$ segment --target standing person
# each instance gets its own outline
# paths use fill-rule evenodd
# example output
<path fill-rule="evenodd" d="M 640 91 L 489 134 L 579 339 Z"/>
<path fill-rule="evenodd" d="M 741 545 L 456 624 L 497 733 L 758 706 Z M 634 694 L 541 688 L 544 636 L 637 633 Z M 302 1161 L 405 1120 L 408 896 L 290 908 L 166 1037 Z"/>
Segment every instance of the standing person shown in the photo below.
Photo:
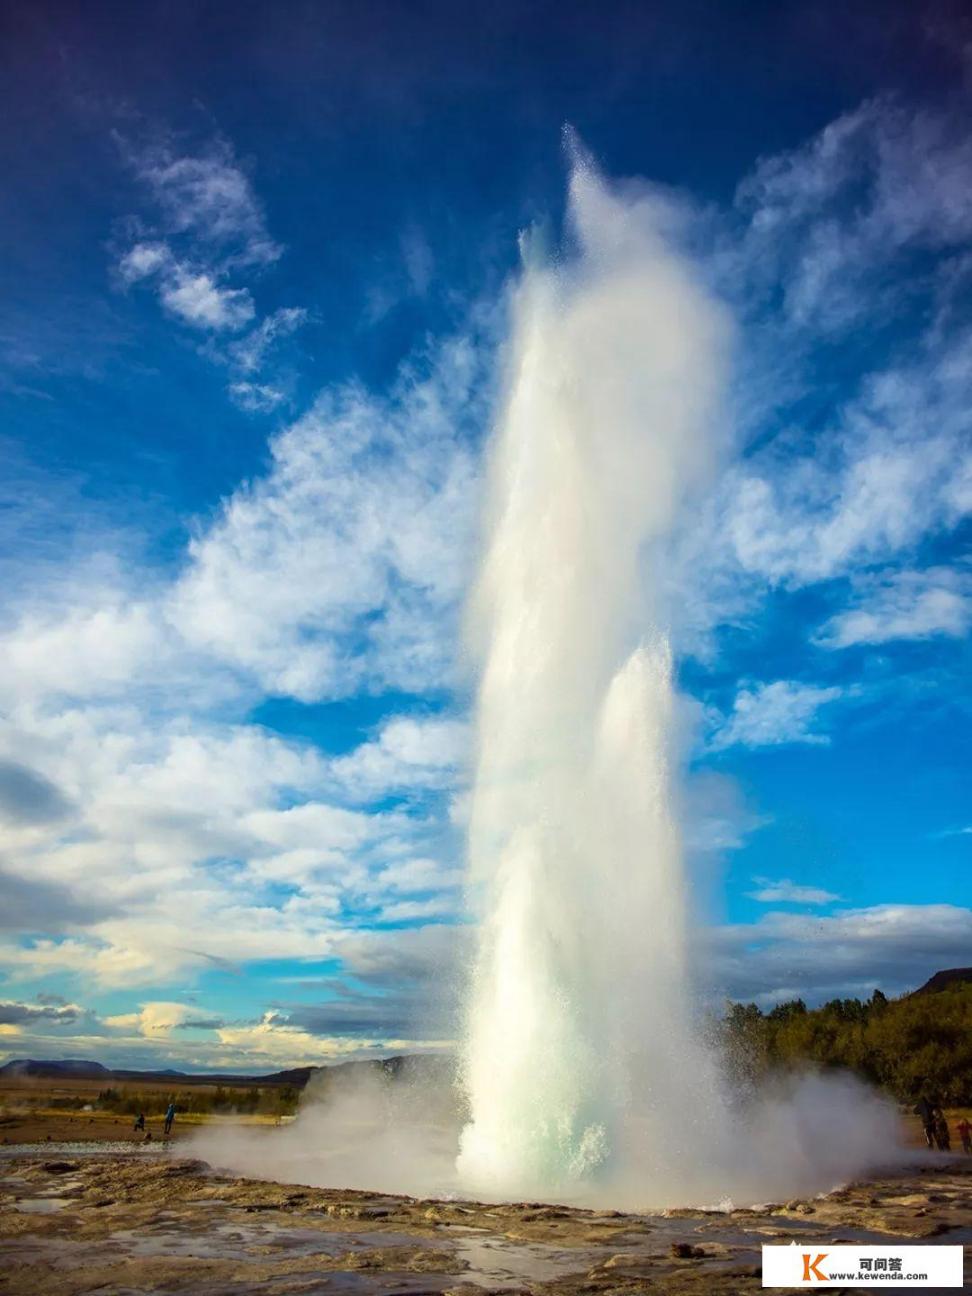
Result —
<path fill-rule="evenodd" d="M 176 1112 L 176 1108 L 174 1102 L 169 1104 L 165 1114 L 163 1133 L 166 1137 L 171 1133 L 172 1127 Z"/>
<path fill-rule="evenodd" d="M 972 1154 L 972 1126 L 964 1115 L 961 1120 L 957 1123 L 957 1132 L 961 1140 L 963 1151 L 967 1155 Z"/>
<path fill-rule="evenodd" d="M 936 1139 L 936 1125 L 935 1110 L 932 1104 L 926 1096 L 922 1095 L 915 1106 L 914 1110 L 921 1120 L 927 1146 L 930 1150 L 935 1147 Z"/>
<path fill-rule="evenodd" d="M 134 1132 L 145 1131 L 145 1118 L 144 1113 L 139 1112 L 134 1123 Z"/>
<path fill-rule="evenodd" d="M 948 1125 L 943 1112 L 939 1109 L 936 1122 L 936 1143 L 939 1150 L 946 1152 L 950 1151 L 950 1134 Z"/>

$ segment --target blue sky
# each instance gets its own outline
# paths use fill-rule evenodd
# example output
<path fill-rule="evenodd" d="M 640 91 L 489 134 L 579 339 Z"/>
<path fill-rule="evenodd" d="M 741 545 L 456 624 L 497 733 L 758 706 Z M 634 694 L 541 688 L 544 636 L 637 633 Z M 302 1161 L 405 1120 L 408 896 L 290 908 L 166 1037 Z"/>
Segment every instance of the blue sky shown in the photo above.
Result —
<path fill-rule="evenodd" d="M 258 1069 L 449 1042 L 453 985 L 466 950 L 461 883 L 470 682 L 459 653 L 459 626 L 473 555 L 482 448 L 494 409 L 519 232 L 544 222 L 556 247 L 565 198 L 564 124 L 571 123 L 614 187 L 660 186 L 679 212 L 680 240 L 735 322 L 734 360 L 723 412 L 729 449 L 718 481 L 672 542 L 667 579 L 686 739 L 685 832 L 705 930 L 699 952 L 711 985 L 738 998 L 906 990 L 940 967 L 969 963 L 972 838 L 969 771 L 972 479 L 972 139 L 968 132 L 971 28 L 959 5 L 687 4 L 381 4 L 7 5 L 4 20 L 0 302 L 0 1045 L 0 1056 L 89 1056 L 131 1064 Z"/>

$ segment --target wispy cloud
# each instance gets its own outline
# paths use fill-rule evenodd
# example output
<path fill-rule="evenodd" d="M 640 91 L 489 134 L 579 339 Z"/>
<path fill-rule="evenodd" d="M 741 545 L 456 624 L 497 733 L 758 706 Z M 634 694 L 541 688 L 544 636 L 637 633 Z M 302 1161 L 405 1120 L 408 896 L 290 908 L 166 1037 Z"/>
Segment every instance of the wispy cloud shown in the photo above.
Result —
<path fill-rule="evenodd" d="M 823 905 L 841 900 L 840 896 L 822 889 L 797 884 L 788 879 L 773 880 L 763 877 L 754 877 L 753 882 L 759 887 L 756 891 L 748 893 L 749 898 L 754 899 L 761 903 L 786 903 L 808 905 Z"/>
<path fill-rule="evenodd" d="M 762 160 L 738 188 L 737 207 L 749 223 L 744 251 L 750 282 L 771 293 L 776 281 L 783 284 L 783 315 L 792 326 L 814 333 L 840 332 L 857 325 L 865 314 L 901 294 L 902 275 L 889 280 L 884 269 L 896 261 L 912 275 L 908 252 L 962 248 L 972 239 L 972 204 L 967 183 L 972 170 L 972 146 L 960 115 L 911 106 L 880 96 L 841 116 L 799 149 Z"/>
<path fill-rule="evenodd" d="M 775 591 L 792 591 L 858 576 L 867 568 L 916 568 L 923 544 L 948 537 L 972 511 L 972 473 L 967 396 L 972 367 L 972 341 L 960 306 L 972 241 L 972 151 L 960 116 L 876 99 L 833 123 L 802 148 L 762 161 L 739 187 L 734 216 L 715 236 L 711 272 L 734 305 L 742 334 L 732 416 L 745 455 L 723 473 L 707 504 L 695 513 L 669 567 L 674 621 L 683 647 L 711 657 L 720 625 L 747 623 Z M 831 361 L 837 344 L 843 358 L 838 372 Z"/>
<path fill-rule="evenodd" d="M 821 708 L 840 699 L 845 691 L 838 687 L 819 687 L 794 681 L 781 680 L 741 688 L 735 698 L 731 712 L 724 719 L 714 720 L 715 730 L 710 742 L 710 749 L 716 752 L 736 745 L 755 748 L 795 743 L 825 744 L 830 741 L 829 734 L 816 727 L 818 713 Z"/>
<path fill-rule="evenodd" d="M 286 401 L 286 393 L 280 389 L 265 383 L 254 383 L 246 381 L 232 382 L 228 389 L 231 398 L 240 408 L 248 412 L 259 413 L 270 412 Z"/>
<path fill-rule="evenodd" d="M 127 246 L 119 255 L 115 269 L 118 280 L 126 289 L 135 286 L 152 287 L 166 313 L 190 328 L 209 335 L 209 355 L 235 375 L 228 388 L 232 401 L 249 413 L 266 413 L 287 400 L 287 393 L 264 373 L 274 344 L 294 333 L 308 319 L 306 310 L 296 307 L 280 308 L 258 321 L 247 335 L 235 342 L 216 341 L 224 335 L 238 334 L 258 318 L 251 285 L 239 282 L 273 266 L 285 250 L 270 237 L 264 212 L 249 178 L 224 140 L 217 139 L 196 154 L 179 154 L 173 144 L 156 145 L 140 150 L 121 140 L 122 151 L 153 205 L 151 218 L 130 218 L 126 232 Z"/>
<path fill-rule="evenodd" d="M 212 139 L 202 151 L 191 154 L 178 151 L 173 141 L 138 149 L 120 140 L 130 165 L 156 201 L 162 230 L 167 237 L 189 239 L 193 247 L 207 247 L 225 270 L 272 264 L 282 255 L 284 249 L 270 237 L 263 209 L 249 179 L 225 139 Z"/>
<path fill-rule="evenodd" d="M 351 693 L 361 686 L 378 684 L 421 692 L 445 682 L 452 668 L 455 620 L 470 553 L 473 522 L 470 505 L 478 465 L 464 431 L 483 397 L 483 356 L 470 338 L 458 338 L 436 350 L 422 375 L 410 367 L 389 395 L 381 399 L 355 385 L 322 394 L 313 408 L 271 443 L 273 462 L 269 475 L 234 492 L 209 530 L 192 542 L 187 566 L 169 604 L 168 615 L 189 643 L 248 674 L 264 689 L 308 701 Z"/>
<path fill-rule="evenodd" d="M 276 342 L 289 336 L 298 330 L 308 319 L 308 312 L 301 308 L 282 308 L 267 316 L 249 333 L 238 341 L 231 344 L 228 352 L 233 362 L 242 373 L 249 374 L 259 370 Z"/>
<path fill-rule="evenodd" d="M 972 627 L 972 579 L 967 571 L 940 567 L 923 571 L 895 571 L 855 581 L 852 606 L 830 619 L 816 635 L 816 642 L 825 647 L 837 649 L 860 644 L 880 644 L 898 640 L 918 640 L 941 636 L 960 638 Z"/>

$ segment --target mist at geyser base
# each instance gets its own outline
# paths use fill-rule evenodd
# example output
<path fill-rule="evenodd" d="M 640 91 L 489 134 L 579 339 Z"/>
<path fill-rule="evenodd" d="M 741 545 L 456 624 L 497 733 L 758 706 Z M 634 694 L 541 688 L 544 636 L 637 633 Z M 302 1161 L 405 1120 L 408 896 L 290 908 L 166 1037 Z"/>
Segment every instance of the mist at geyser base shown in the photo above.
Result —
<path fill-rule="evenodd" d="M 488 1198 L 535 1198 L 635 1209 L 728 1201 L 740 1204 L 822 1190 L 895 1156 L 897 1125 L 893 1109 L 849 1077 L 795 1076 L 760 1094 L 734 1092 L 698 1018 L 690 943 L 690 900 L 676 818 L 677 716 L 661 579 L 667 545 L 691 502 L 717 474 L 723 453 L 719 414 L 730 336 L 729 322 L 668 238 L 674 211 L 654 196 L 612 193 L 588 163 L 578 160 L 570 180 L 569 252 L 551 263 L 526 241 L 521 279 L 513 294 L 506 394 L 489 450 L 481 559 L 469 606 L 468 639 L 478 676 L 469 849 L 469 891 L 479 938 L 464 1011 L 456 1102 L 425 1080 L 307 1095 L 295 1125 L 255 1144 L 201 1136 L 200 1153 L 223 1165 L 305 1183 L 429 1194 L 456 1192 Z"/>

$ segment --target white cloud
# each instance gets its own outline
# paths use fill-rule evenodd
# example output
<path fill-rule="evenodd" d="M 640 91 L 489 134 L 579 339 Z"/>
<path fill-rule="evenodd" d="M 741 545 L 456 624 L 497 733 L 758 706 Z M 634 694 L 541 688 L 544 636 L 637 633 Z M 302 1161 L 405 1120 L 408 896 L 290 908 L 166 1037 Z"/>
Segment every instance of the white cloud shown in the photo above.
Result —
<path fill-rule="evenodd" d="M 784 283 L 783 314 L 795 325 L 817 332 L 852 327 L 888 288 L 879 276 L 887 265 L 915 250 L 937 251 L 965 245 L 972 237 L 972 202 L 968 183 L 972 170 L 972 146 L 960 115 L 918 110 L 879 97 L 837 119 L 800 149 L 763 160 L 738 188 L 737 205 L 750 221 L 744 255 L 751 275 L 767 288 L 775 279 Z"/>
<path fill-rule="evenodd" d="M 152 198 L 154 221 L 129 221 L 136 240 L 120 256 L 115 270 L 123 287 L 150 282 L 164 310 L 190 327 L 214 335 L 239 332 L 254 322 L 257 312 L 250 288 L 233 281 L 276 262 L 284 249 L 270 238 L 263 211 L 249 180 L 226 142 L 218 139 L 197 155 L 178 155 L 168 143 L 139 152 L 123 144 L 126 158 Z M 280 308 L 258 322 L 246 336 L 231 344 L 207 342 L 206 355 L 233 370 L 237 378 L 228 386 L 231 400 L 249 413 L 268 413 L 286 398 L 279 382 L 261 373 L 276 342 L 296 331 L 306 320 L 308 312 L 298 307 Z"/>
<path fill-rule="evenodd" d="M 43 1056 L 52 1058 L 91 1057 L 109 1066 L 155 1068 L 160 1066 L 228 1072 L 271 1071 L 293 1066 L 321 1065 L 347 1059 L 381 1056 L 390 1052 L 437 1052 L 452 1046 L 451 1040 L 431 1037 L 428 1031 L 409 1037 L 387 1027 L 392 1017 L 373 1012 L 371 1021 L 358 1023 L 348 1014 L 336 1013 L 333 1029 L 326 1029 L 327 1004 L 320 1013 L 311 1005 L 304 1014 L 267 1010 L 258 1019 L 228 1022 L 182 1003 L 146 1003 L 137 1012 L 119 1014 L 100 1020 L 93 1013 L 80 1010 L 82 1020 L 72 1029 L 64 1027 L 49 1035 L 41 1023 L 35 1032 L 31 1024 L 0 1023 L 1 1062 L 5 1057 Z M 376 1007 L 385 1002 L 384 996 L 371 996 Z M 354 1004 L 344 1003 L 353 1015 Z"/>
<path fill-rule="evenodd" d="M 390 1038 L 379 1029 L 373 1037 L 335 1033 L 329 1036 L 290 1023 L 284 1015 L 276 1011 L 268 1011 L 258 1023 L 221 1026 L 215 1031 L 220 1043 L 209 1050 L 210 1056 L 224 1060 L 244 1058 L 248 1067 L 284 1068 L 303 1065 L 321 1065 L 352 1056 L 364 1057 L 395 1052 L 439 1051 L 452 1045 L 452 1041 L 442 1040 Z"/>
<path fill-rule="evenodd" d="M 464 877 L 464 870 L 460 868 L 444 868 L 441 860 L 425 858 L 412 858 L 383 869 L 376 879 L 382 889 L 398 892 L 413 893 L 460 885 Z"/>
<path fill-rule="evenodd" d="M 452 719 L 398 716 L 384 723 L 377 737 L 346 756 L 332 761 L 329 772 L 351 799 L 367 801 L 390 792 L 417 789 L 431 790 L 450 787 L 455 783 L 458 768 L 466 757 L 469 741 L 468 728 L 464 722 Z"/>
<path fill-rule="evenodd" d="M 249 290 L 220 287 L 209 273 L 193 273 L 179 267 L 170 281 L 163 286 L 160 296 L 164 306 L 193 327 L 217 330 L 239 330 L 253 318 L 255 310 Z"/>
<path fill-rule="evenodd" d="M 104 1017 L 104 1023 L 108 1028 L 131 1030 L 136 1030 L 147 1038 L 168 1038 L 173 1030 L 182 1025 L 192 1017 L 200 1014 L 198 1009 L 177 1002 L 149 1001 L 140 1005 L 138 1012 Z"/>
<path fill-rule="evenodd" d="M 265 959 L 328 957 L 347 910 L 381 916 L 385 905 L 405 905 L 386 921 L 415 922 L 455 909 L 455 841 L 448 839 L 444 808 L 427 799 L 455 788 L 466 733 L 459 720 L 434 714 L 392 716 L 355 750 L 338 757 L 223 716 L 243 715 L 265 691 L 313 700 L 391 686 L 436 691 L 451 671 L 454 624 L 468 554 L 476 462 L 466 434 L 482 407 L 482 360 L 472 339 L 459 337 L 404 373 L 395 391 L 380 401 L 355 388 L 324 396 L 310 413 L 274 440 L 268 475 L 238 490 L 208 527 L 199 527 L 182 570 L 168 580 L 133 562 L 104 565 L 101 580 L 73 581 L 68 573 L 24 582 L 20 604 L 0 631 L 0 764 L 25 770 L 59 813 L 15 817 L 0 825 L 5 885 L 13 888 L 15 911 L 28 918 L 42 904 L 53 925 L 27 940 L 0 944 L 0 963 L 17 981 L 61 972 L 105 986 L 152 986 L 212 964 Z M 376 814 L 370 804 L 389 795 L 405 795 L 400 812 Z M 415 860 L 441 861 L 420 879 Z"/>
<path fill-rule="evenodd" d="M 838 577 L 863 562 L 876 563 L 910 550 L 922 537 L 952 528 L 960 521 L 969 502 L 956 489 L 956 476 L 968 472 L 972 454 L 968 442 L 964 396 L 972 371 L 972 339 L 962 338 L 940 351 L 869 377 L 858 397 L 845 407 L 841 425 L 823 444 L 815 444 L 809 454 L 794 456 L 786 446 L 763 454 L 764 475 L 756 475 L 750 467 L 730 475 L 723 489 L 723 523 L 741 570 L 772 583 L 797 587 Z"/>
<path fill-rule="evenodd" d="M 264 413 L 272 411 L 287 399 L 283 391 L 270 385 L 241 381 L 230 384 L 229 393 L 234 403 L 247 412 L 256 413 Z"/>
<path fill-rule="evenodd" d="M 0 694 L 12 705 L 53 696 L 104 698 L 128 687 L 136 674 L 155 656 L 157 667 L 165 669 L 167 654 L 164 630 L 160 623 L 157 607 L 148 601 L 126 600 L 122 591 L 97 589 L 89 591 L 93 604 L 86 606 L 52 604 L 26 608 L 17 624 L 0 635 Z"/>
<path fill-rule="evenodd" d="M 5 866 L 11 877 L 85 896 L 86 908 L 74 903 L 74 935 L 68 940 L 7 941 L 0 949 L 0 961 L 19 977 L 64 970 L 112 985 L 146 985 L 204 965 L 207 960 L 324 957 L 334 934 L 342 896 L 350 901 L 357 892 L 383 894 L 372 877 L 384 864 L 383 843 L 420 848 L 427 828 L 406 815 L 374 815 L 313 799 L 315 792 L 332 784 L 324 756 L 315 749 L 276 738 L 253 726 L 222 726 L 199 717 L 153 718 L 134 709 L 90 709 L 21 714 L 0 728 L 0 745 L 19 752 L 73 809 L 48 820 L 2 827 Z M 294 890 L 289 898 L 264 896 L 265 887 L 282 882 Z"/>
<path fill-rule="evenodd" d="M 770 912 L 757 923 L 713 928 L 705 936 L 704 962 L 712 988 L 735 999 L 756 999 L 764 1003 L 800 996 L 813 1001 L 851 994 L 869 994 L 876 986 L 893 995 L 914 989 L 936 971 L 965 964 L 972 939 L 972 910 L 949 904 L 910 905 L 886 904 L 868 908 L 848 909 L 827 916 Z"/>
<path fill-rule="evenodd" d="M 689 518 L 668 563 L 671 612 L 681 646 L 704 657 L 714 653 L 713 630 L 722 625 L 748 625 L 769 591 L 794 589 L 852 576 L 873 565 L 915 565 L 921 544 L 950 534 L 972 511 L 972 462 L 967 395 L 972 374 L 972 340 L 957 306 L 972 247 L 972 149 L 960 115 L 917 111 L 879 99 L 836 121 L 801 149 L 764 160 L 740 186 L 736 208 L 739 223 L 718 233 L 710 270 L 735 308 L 741 329 L 732 417 L 745 456 L 723 472 L 709 501 Z M 839 342 L 842 363 L 832 363 Z"/>
<path fill-rule="evenodd" d="M 761 903 L 787 903 L 807 905 L 822 905 L 838 901 L 842 897 L 823 889 L 799 885 L 788 879 L 774 880 L 756 876 L 752 881 L 759 887 L 757 891 L 748 893 L 749 897 Z"/>
<path fill-rule="evenodd" d="M 166 243 L 154 242 L 141 242 L 136 244 L 121 257 L 117 268 L 124 284 L 131 284 L 151 276 L 171 265 L 171 253 Z"/>
<path fill-rule="evenodd" d="M 332 760 L 312 746 L 276 737 L 253 725 L 227 725 L 185 710 L 185 690 L 179 696 L 180 709 L 167 716 L 157 710 L 158 696 L 149 692 L 142 710 L 136 686 L 126 704 L 60 703 L 35 683 L 35 706 L 19 701 L 0 727 L 0 758 L 9 750 L 58 810 L 0 823 L 0 841 L 14 898 L 23 878 L 43 891 L 44 910 L 54 923 L 60 905 L 72 923 L 71 939 L 38 939 L 0 944 L 0 963 L 19 979 L 65 971 L 107 986 L 149 985 L 216 961 L 325 957 L 340 929 L 342 906 L 381 915 L 384 903 L 419 905 L 384 921 L 420 921 L 456 908 L 455 900 L 402 901 L 403 893 L 455 891 L 457 875 L 437 818 L 405 811 L 377 813 L 340 804 L 350 800 L 364 806 L 403 785 L 423 793 L 449 783 L 463 731 L 456 721 L 397 717 L 348 756 Z M 264 895 L 266 888 L 284 884 L 290 891 L 282 897 Z"/>
<path fill-rule="evenodd" d="M 243 374 L 250 374 L 258 370 L 277 341 L 293 334 L 307 321 L 308 312 L 301 308 L 282 308 L 265 317 L 250 333 L 231 345 L 230 354 L 234 363 Z"/>
<path fill-rule="evenodd" d="M 272 466 L 267 476 L 234 492 L 208 531 L 191 542 L 190 560 L 169 605 L 169 617 L 190 644 L 249 674 L 262 689 L 307 701 L 345 695 L 366 683 L 422 691 L 440 685 L 452 672 L 452 629 L 469 556 L 475 459 L 462 434 L 475 404 L 481 359 L 468 339 L 461 338 L 441 348 L 426 376 L 407 372 L 389 397 L 381 401 L 353 385 L 321 397 L 307 414 L 271 442 Z"/>
<path fill-rule="evenodd" d="M 166 232 L 171 236 L 189 235 L 198 243 L 210 245 L 227 255 L 235 265 L 267 265 L 278 259 L 283 250 L 269 236 L 263 211 L 250 182 L 225 141 L 216 140 L 204 152 L 195 156 L 175 154 L 170 146 L 157 147 L 141 153 L 129 152 L 129 157 L 139 177 L 149 189 L 160 209 Z"/>
<path fill-rule="evenodd" d="M 287 1024 L 276 1013 L 268 1012 L 258 1024 L 220 1027 L 217 1031 L 220 1044 L 230 1049 L 237 1055 L 244 1055 L 255 1067 L 262 1064 L 279 1068 L 328 1062 L 337 1058 L 379 1047 L 384 1041 L 365 1041 L 355 1038 L 337 1037 L 331 1038 L 323 1037 Z"/>
<path fill-rule="evenodd" d="M 53 973 L 67 973 L 102 986 L 129 987 L 145 985 L 164 978 L 170 971 L 192 965 L 189 959 L 163 961 L 154 957 L 150 949 L 120 947 L 83 936 L 59 941 L 43 937 L 21 941 L 0 943 L 0 961 L 13 981 L 46 977 Z"/>
<path fill-rule="evenodd" d="M 381 906 L 379 918 L 381 922 L 427 922 L 437 919 L 451 918 L 455 916 L 456 900 L 451 896 L 440 896 L 420 900 L 414 899 L 393 900 Z"/>
<path fill-rule="evenodd" d="M 856 581 L 853 606 L 829 620 L 818 632 L 816 641 L 825 647 L 837 649 L 857 644 L 878 644 L 898 640 L 918 640 L 938 636 L 963 637 L 972 625 L 972 583 L 967 572 L 946 568 L 934 568 L 923 571 L 901 571 Z"/>
<path fill-rule="evenodd" d="M 794 743 L 827 744 L 829 736 L 812 727 L 820 708 L 839 699 L 845 691 L 837 687 L 818 687 L 794 681 L 782 680 L 743 688 L 737 693 L 731 713 L 718 724 L 710 743 L 710 750 L 719 750 L 738 745 L 754 748 Z"/>

